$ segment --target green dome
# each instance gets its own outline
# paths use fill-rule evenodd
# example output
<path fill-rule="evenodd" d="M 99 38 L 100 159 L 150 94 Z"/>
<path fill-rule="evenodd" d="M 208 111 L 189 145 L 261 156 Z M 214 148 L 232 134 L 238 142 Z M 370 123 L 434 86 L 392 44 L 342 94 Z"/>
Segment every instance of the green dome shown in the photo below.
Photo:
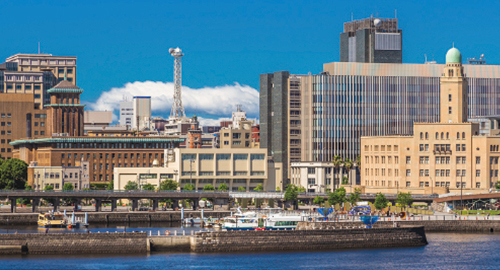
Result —
<path fill-rule="evenodd" d="M 446 55 L 446 63 L 462 63 L 462 58 L 461 54 L 459 50 L 453 47 L 454 48 L 449 49 Z"/>

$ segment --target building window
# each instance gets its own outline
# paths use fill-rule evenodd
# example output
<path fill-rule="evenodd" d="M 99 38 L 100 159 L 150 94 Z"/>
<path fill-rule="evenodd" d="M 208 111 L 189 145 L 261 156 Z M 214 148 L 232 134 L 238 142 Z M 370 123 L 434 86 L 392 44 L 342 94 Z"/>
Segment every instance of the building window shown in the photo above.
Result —
<path fill-rule="evenodd" d="M 476 170 L 476 177 L 480 177 L 480 170 Z"/>
<path fill-rule="evenodd" d="M 462 151 L 466 151 L 466 145 L 464 144 L 462 144 Z"/>
<path fill-rule="evenodd" d="M 462 135 L 462 139 L 465 139 L 465 132 L 463 132 Z"/>
<path fill-rule="evenodd" d="M 476 182 L 476 188 L 480 188 L 480 182 Z"/>
<path fill-rule="evenodd" d="M 315 185 L 315 178 L 308 178 L 308 185 Z"/>
<path fill-rule="evenodd" d="M 458 143 L 456 146 L 456 151 L 460 151 L 461 147 L 460 143 L 459 145 Z"/>
<path fill-rule="evenodd" d="M 425 144 L 425 151 L 429 151 L 429 144 Z"/>
<path fill-rule="evenodd" d="M 315 168 L 308 168 L 308 174 L 315 174 Z"/>
<path fill-rule="evenodd" d="M 461 162 L 461 157 L 456 157 L 456 164 L 460 164 Z"/>
<path fill-rule="evenodd" d="M 429 170 L 427 169 L 425 169 L 425 176 L 428 177 L 429 175 Z"/>
<path fill-rule="evenodd" d="M 425 145 L 421 144 L 419 146 L 420 151 L 424 151 L 424 146 Z"/>
<path fill-rule="evenodd" d="M 424 187 L 424 182 L 422 181 L 420 182 L 419 183 L 419 187 Z"/>
<path fill-rule="evenodd" d="M 450 177 L 450 170 L 446 170 L 446 177 Z"/>
<path fill-rule="evenodd" d="M 411 162 L 411 158 L 412 157 L 408 156 L 406 158 L 406 164 L 410 164 Z"/>
<path fill-rule="evenodd" d="M 480 164 L 481 158 L 480 157 L 476 157 L 476 164 Z"/>
<path fill-rule="evenodd" d="M 411 182 L 410 181 L 406 181 L 406 187 L 410 187 L 411 186 Z"/>
<path fill-rule="evenodd" d="M 419 176 L 422 177 L 424 176 L 424 171 L 425 170 L 421 169 L 419 171 Z"/>
<path fill-rule="evenodd" d="M 453 101 L 452 100 L 452 96 L 453 95 L 449 94 L 449 102 Z"/>
<path fill-rule="evenodd" d="M 449 107 L 449 114 L 452 114 L 452 107 Z"/>
<path fill-rule="evenodd" d="M 406 170 L 406 174 L 407 178 L 409 176 L 411 176 L 411 170 L 409 169 Z"/>

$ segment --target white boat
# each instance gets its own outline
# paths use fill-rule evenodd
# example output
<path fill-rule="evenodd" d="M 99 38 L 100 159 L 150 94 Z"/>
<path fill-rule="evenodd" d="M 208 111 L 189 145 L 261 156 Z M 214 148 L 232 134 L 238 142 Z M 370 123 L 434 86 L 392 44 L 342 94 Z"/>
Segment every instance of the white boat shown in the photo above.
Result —
<path fill-rule="evenodd" d="M 289 214 L 285 213 L 276 213 L 278 214 L 273 214 L 268 217 L 265 221 L 265 229 L 268 230 L 276 230 L 295 229 L 299 221 L 306 221 L 308 217 L 304 214 L 297 214 L 293 213 Z"/>
<path fill-rule="evenodd" d="M 225 217 L 224 219 L 224 223 L 222 227 L 223 229 L 232 230 L 253 230 L 259 226 L 257 214 L 254 212 L 248 212 L 242 213 L 240 208 L 238 208 L 238 214 L 234 214 L 233 216 Z"/>
<path fill-rule="evenodd" d="M 181 222 L 185 225 L 200 225 L 201 223 L 201 219 L 200 217 L 192 218 L 194 217 L 190 217 L 186 218 Z M 203 220 L 205 224 L 210 220 L 204 216 Z"/>

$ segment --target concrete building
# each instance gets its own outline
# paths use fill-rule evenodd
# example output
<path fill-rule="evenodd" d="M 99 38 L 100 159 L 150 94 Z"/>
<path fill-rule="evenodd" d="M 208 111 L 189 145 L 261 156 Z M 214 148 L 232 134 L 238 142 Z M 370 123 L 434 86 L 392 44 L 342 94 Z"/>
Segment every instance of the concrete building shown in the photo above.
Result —
<path fill-rule="evenodd" d="M 132 126 L 131 126 L 133 130 L 151 130 L 151 96 L 134 96 L 132 103 L 133 107 Z"/>
<path fill-rule="evenodd" d="M 248 120 L 246 116 L 246 112 L 242 110 L 240 105 L 238 105 L 237 111 L 232 113 L 232 123 L 226 127 L 222 127 L 219 132 L 220 136 L 220 148 L 254 148 L 259 147 L 259 143 L 252 138 L 252 130 L 253 122 Z"/>
<path fill-rule="evenodd" d="M 398 19 L 378 18 L 371 17 L 364 19 L 351 21 L 344 23 L 344 31 L 340 35 L 340 62 L 386 63 L 402 63 L 402 30 L 398 28 Z"/>
<path fill-rule="evenodd" d="M 76 161 L 74 166 L 38 166 L 37 162 L 31 162 L 28 168 L 28 176 L 27 183 L 32 186 L 34 190 L 43 190 L 46 186 L 51 185 L 56 190 L 62 190 L 65 183 L 71 183 L 74 190 L 82 190 L 85 188 L 90 188 L 89 177 L 89 161 Z"/>
<path fill-rule="evenodd" d="M 260 75 L 260 88 L 259 92 L 260 114 L 260 147 L 267 150 L 268 156 L 272 156 L 271 162 L 275 163 L 274 168 L 277 176 L 276 181 L 280 183 L 280 189 L 283 190 L 289 182 L 288 169 L 289 165 L 288 138 L 288 132 L 289 120 L 288 115 L 289 105 L 290 101 L 288 97 L 289 79 L 290 74 L 286 71 L 278 72 Z"/>
<path fill-rule="evenodd" d="M 479 132 L 480 128 L 478 123 L 467 122 L 467 114 L 471 96 L 468 83 L 476 81 L 465 76 L 467 70 L 462 64 L 462 58 L 460 53 L 457 49 L 451 48 L 446 55 L 446 64 L 441 72 L 440 85 L 440 121 L 432 123 L 413 123 L 414 135 L 398 136 L 377 136 L 361 137 L 361 143 L 362 155 L 361 184 L 365 186 L 365 191 L 371 193 L 377 192 L 394 193 L 403 190 L 418 194 L 458 192 L 470 193 L 483 192 L 493 187 L 498 180 L 498 169 L 500 136 L 493 135 L 481 136 Z"/>
<path fill-rule="evenodd" d="M 69 82 L 76 85 L 76 57 L 72 56 L 54 56 L 50 54 L 16 54 L 6 59 L 6 63 L 0 64 L 0 93 L 29 93 L 34 95 L 34 105 L 36 109 L 43 109 L 43 105 L 51 103 L 46 91 L 64 79 L 65 74 Z"/>
<path fill-rule="evenodd" d="M 110 126 L 113 121 L 112 118 L 112 111 L 85 111 L 84 114 L 84 130 L 90 130 L 105 129 L 106 127 Z"/>
<path fill-rule="evenodd" d="M 326 193 L 334 191 L 340 187 L 344 187 L 347 192 L 353 192 L 355 187 L 359 184 L 359 175 L 357 172 L 356 163 L 350 171 L 346 171 L 342 165 L 337 171 L 334 167 L 332 162 L 292 162 L 290 168 L 290 174 L 291 184 L 306 188 L 307 192 L 324 192 Z"/>
<path fill-rule="evenodd" d="M 129 128 L 132 126 L 133 112 L 133 102 L 126 99 L 125 99 L 120 102 L 120 115 L 119 122 L 121 126 L 128 126 Z"/>
<path fill-rule="evenodd" d="M 273 177 L 268 175 L 268 162 L 265 149 L 253 148 L 255 149 L 220 149 L 178 148 L 165 150 L 165 157 L 163 167 L 135 168 L 114 168 L 114 190 L 123 190 L 126 184 L 130 181 L 138 183 L 139 186 L 149 183 L 157 187 L 164 179 L 171 179 L 180 183 L 181 188 L 190 183 L 194 184 L 197 190 L 203 190 L 204 186 L 209 184 L 217 188 L 220 184 L 224 183 L 228 186 L 230 190 L 236 191 L 239 187 L 243 187 L 247 190 L 253 190 L 257 185 L 262 184 L 265 190 L 275 190 L 276 183 Z"/>
<path fill-rule="evenodd" d="M 47 112 L 44 110 L 35 109 L 33 105 L 34 103 L 34 94 L 1 94 L 0 99 L 0 156 L 4 159 L 9 159 L 13 157 L 13 148 L 10 144 L 11 142 L 21 138 L 29 138 L 34 139 L 47 136 L 46 132 L 48 123 L 47 122 Z"/>

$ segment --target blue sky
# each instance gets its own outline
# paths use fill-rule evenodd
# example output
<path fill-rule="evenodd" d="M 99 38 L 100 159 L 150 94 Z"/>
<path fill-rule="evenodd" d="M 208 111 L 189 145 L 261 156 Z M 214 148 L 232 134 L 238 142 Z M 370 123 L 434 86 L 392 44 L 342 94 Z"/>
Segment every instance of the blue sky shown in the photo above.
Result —
<path fill-rule="evenodd" d="M 37 53 L 37 42 L 41 42 L 42 51 L 56 55 L 76 55 L 78 59 L 78 85 L 85 90 L 82 99 L 91 104 L 97 101 L 103 91 L 110 91 L 113 87 L 119 90 L 127 83 L 151 81 L 173 82 L 173 59 L 168 53 L 168 48 L 179 46 L 185 53 L 183 60 L 183 85 L 195 89 L 213 88 L 236 83 L 249 86 L 258 90 L 259 74 L 281 70 L 288 70 L 293 73 L 321 72 L 323 62 L 339 61 L 339 36 L 344 22 L 350 20 L 352 12 L 355 20 L 371 16 L 394 17 L 395 8 L 403 33 L 403 57 L 405 63 L 423 63 L 425 54 L 442 63 L 446 52 L 453 42 L 462 52 L 464 59 L 484 53 L 489 64 L 499 64 L 500 33 L 500 2 L 492 1 L 324 1 L 145 1 L 5 1 L 1 3 L 0 14 L 3 22 L 0 60 L 16 53 Z M 221 112 L 207 112 L 201 104 L 197 114 L 216 119 Z M 156 113 L 168 116 L 170 104 L 163 104 L 169 109 Z M 187 113 L 196 113 L 196 107 L 193 102 Z M 251 114 L 257 116 L 254 107 Z"/>

